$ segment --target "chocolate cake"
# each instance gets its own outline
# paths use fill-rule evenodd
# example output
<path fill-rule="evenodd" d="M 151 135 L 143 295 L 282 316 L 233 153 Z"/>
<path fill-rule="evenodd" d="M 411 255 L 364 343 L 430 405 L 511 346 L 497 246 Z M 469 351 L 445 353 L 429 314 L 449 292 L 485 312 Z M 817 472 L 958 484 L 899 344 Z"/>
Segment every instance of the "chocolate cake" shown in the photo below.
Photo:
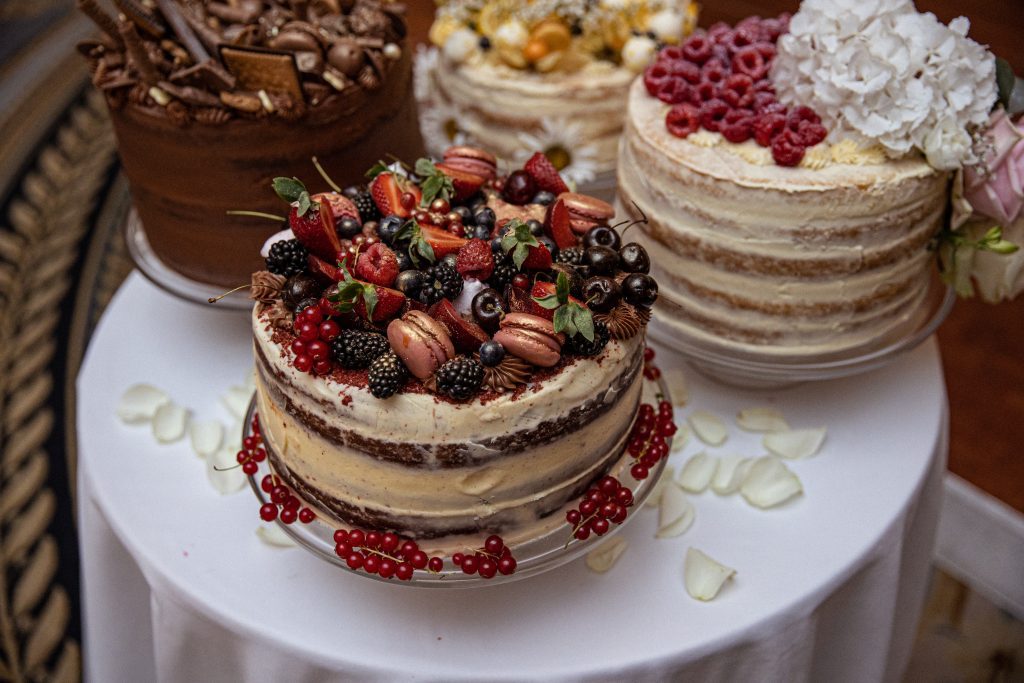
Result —
<path fill-rule="evenodd" d="M 121 15 L 115 20 L 93 0 L 79 0 L 78 6 L 104 30 L 100 38 L 80 45 L 89 61 L 95 86 L 106 95 L 124 167 L 148 243 L 165 266 L 189 279 L 226 288 L 242 283 L 259 266 L 258 247 L 276 227 L 264 218 L 227 214 L 234 209 L 281 213 L 270 190 L 272 175 L 309 176 L 314 155 L 342 185 L 357 181 L 365 169 L 390 153 L 415 157 L 422 148 L 411 84 L 411 63 L 401 6 L 388 0 L 188 2 L 164 0 L 153 3 L 117 0 Z"/>
<path fill-rule="evenodd" d="M 312 195 L 295 179 L 277 178 L 275 188 L 291 205 L 290 230 L 271 238 L 264 270 L 252 277 L 258 421 L 271 465 L 284 484 L 336 522 L 349 526 L 393 531 L 406 538 L 436 538 L 455 534 L 506 533 L 552 514 L 588 490 L 624 455 L 639 411 L 644 368 L 644 328 L 657 293 L 646 252 L 635 243 L 624 245 L 610 222 L 615 211 L 604 201 L 571 192 L 541 152 L 507 177 L 497 177 L 495 157 L 475 147 L 446 149 L 443 160 L 420 159 L 414 167 L 378 165 L 369 186 L 353 186 L 338 194 Z"/>

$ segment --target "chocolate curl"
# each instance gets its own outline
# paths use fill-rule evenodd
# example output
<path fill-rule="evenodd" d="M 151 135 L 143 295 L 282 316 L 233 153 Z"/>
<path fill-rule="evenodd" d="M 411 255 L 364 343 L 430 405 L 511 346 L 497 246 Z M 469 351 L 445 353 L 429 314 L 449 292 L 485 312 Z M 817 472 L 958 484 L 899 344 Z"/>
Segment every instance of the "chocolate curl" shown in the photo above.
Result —
<path fill-rule="evenodd" d="M 197 37 L 209 53 L 217 53 L 218 45 L 222 42 L 221 36 L 204 23 L 202 19 L 196 16 L 192 12 L 182 13 L 184 19 Z"/>
<path fill-rule="evenodd" d="M 76 0 L 76 4 L 77 8 L 97 25 L 105 35 L 109 37 L 119 49 L 123 49 L 124 43 L 119 33 L 117 24 L 112 17 L 105 12 L 94 0 Z"/>
<path fill-rule="evenodd" d="M 119 34 L 123 40 L 131 63 L 147 85 L 155 85 L 161 78 L 159 72 L 149 59 L 148 53 L 137 31 L 134 23 L 125 20 L 120 22 L 118 28 Z"/>
<path fill-rule="evenodd" d="M 156 0 L 159 9 L 179 39 L 181 43 L 192 57 L 195 63 L 201 63 L 210 59 L 210 55 L 185 18 L 175 0 Z"/>
<path fill-rule="evenodd" d="M 114 3 L 123 14 L 137 27 L 155 38 L 162 38 L 166 31 L 164 27 L 156 16 L 147 8 L 140 4 L 135 0 L 114 0 Z"/>
<path fill-rule="evenodd" d="M 296 18 L 305 22 L 308 18 L 308 0 L 290 0 L 291 9 Z"/>
<path fill-rule="evenodd" d="M 229 23 L 245 24 L 249 24 L 256 21 L 262 13 L 262 2 L 256 1 L 244 1 L 237 4 L 231 5 L 220 3 L 209 3 L 206 7 L 206 11 L 210 14 Z"/>

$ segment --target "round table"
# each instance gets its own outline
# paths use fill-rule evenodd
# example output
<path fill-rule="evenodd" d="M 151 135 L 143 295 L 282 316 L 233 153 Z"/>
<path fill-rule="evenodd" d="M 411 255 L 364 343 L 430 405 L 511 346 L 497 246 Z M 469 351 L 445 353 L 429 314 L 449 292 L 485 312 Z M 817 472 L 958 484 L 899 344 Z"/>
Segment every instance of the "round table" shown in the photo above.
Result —
<path fill-rule="evenodd" d="M 257 538 L 258 506 L 250 490 L 223 497 L 207 483 L 204 463 L 193 455 L 187 441 L 157 446 L 147 427 L 123 425 L 114 415 L 120 396 L 132 384 L 149 381 L 201 416 L 222 414 L 218 398 L 229 385 L 241 383 L 252 361 L 247 315 L 181 302 L 160 291 L 135 273 L 124 284 L 97 329 L 79 378 L 79 518 L 83 574 L 86 672 L 91 681 L 561 680 L 788 680 L 870 681 L 898 680 L 908 656 L 927 582 L 946 454 L 946 399 L 937 348 L 933 340 L 881 370 L 857 377 L 772 391 L 747 391 L 716 385 L 689 371 L 690 406 L 676 410 L 678 419 L 697 407 L 728 417 L 751 405 L 775 405 L 794 426 L 828 426 L 828 439 L 819 456 L 789 464 L 804 482 L 804 495 L 774 510 L 758 511 L 735 496 L 697 495 L 695 525 L 678 539 L 654 540 L 657 513 L 644 509 L 622 532 L 630 547 L 608 574 L 592 573 L 582 560 L 522 581 L 467 590 L 420 589 L 369 580 L 334 567 L 299 549 L 267 546 Z M 683 558 L 690 545 L 739 571 L 713 602 L 701 603 L 688 596 L 683 586 Z M 724 450 L 759 456 L 756 437 L 735 430 Z M 663 370 L 680 361 L 661 350 L 659 360 Z M 672 456 L 676 466 L 698 446 Z"/>

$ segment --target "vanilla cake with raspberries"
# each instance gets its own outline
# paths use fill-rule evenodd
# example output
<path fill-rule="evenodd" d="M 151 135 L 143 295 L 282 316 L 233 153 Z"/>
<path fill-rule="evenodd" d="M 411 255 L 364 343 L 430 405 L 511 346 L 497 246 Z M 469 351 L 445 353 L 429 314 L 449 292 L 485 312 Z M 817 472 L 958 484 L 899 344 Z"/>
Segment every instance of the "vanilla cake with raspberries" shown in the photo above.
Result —
<path fill-rule="evenodd" d="M 641 401 L 645 326 L 658 293 L 645 250 L 635 243 L 624 244 L 609 223 L 615 211 L 608 203 L 570 191 L 552 165 L 539 153 L 508 177 L 497 177 L 495 157 L 475 147 L 448 148 L 442 161 L 419 160 L 412 169 L 395 164 L 376 168 L 369 186 L 310 196 L 294 178 L 274 181 L 279 194 L 291 204 L 290 229 L 268 240 L 266 270 L 253 275 L 253 315 L 259 425 L 273 471 L 307 502 L 343 525 L 393 531 L 409 538 L 434 538 L 456 534 L 503 533 L 546 517 L 594 486 L 624 454 Z"/>
<path fill-rule="evenodd" d="M 977 59 L 979 79 L 990 67 L 962 23 L 947 27 L 903 1 L 855 12 L 845 3 L 811 0 L 793 17 L 751 18 L 731 27 L 720 24 L 695 34 L 680 46 L 665 48 L 632 87 L 618 173 L 618 202 L 626 214 L 649 219 L 639 228 L 663 292 L 654 315 L 664 335 L 733 355 L 772 354 L 778 358 L 841 355 L 870 350 L 900 337 L 921 323 L 934 255 L 929 246 L 941 228 L 949 202 L 951 173 L 964 160 L 947 158 L 988 114 L 991 87 L 976 86 L 980 103 L 944 98 L 931 110 L 899 99 L 900 93 L 940 87 L 931 61 L 902 77 L 855 39 L 856 33 L 890 35 L 893 26 L 924 25 L 921 35 L 936 36 Z M 879 67 L 873 81 L 843 70 L 860 58 Z M 915 59 L 915 37 L 907 42 L 907 60 Z"/>

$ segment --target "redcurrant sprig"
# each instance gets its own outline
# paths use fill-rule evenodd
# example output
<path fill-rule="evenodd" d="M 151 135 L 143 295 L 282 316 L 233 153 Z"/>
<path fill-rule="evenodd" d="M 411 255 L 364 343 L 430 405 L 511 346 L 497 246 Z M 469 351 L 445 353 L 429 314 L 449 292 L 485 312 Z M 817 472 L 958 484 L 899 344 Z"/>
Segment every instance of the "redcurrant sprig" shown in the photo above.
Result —
<path fill-rule="evenodd" d="M 509 575 L 513 574 L 517 567 L 517 562 L 513 556 L 510 548 L 505 545 L 503 539 L 497 535 L 490 535 L 481 548 L 469 549 L 469 553 L 456 553 L 452 555 L 452 562 L 466 574 L 478 573 L 482 578 L 488 579 L 493 578 L 496 574 Z"/>
<path fill-rule="evenodd" d="M 293 366 L 301 372 L 323 375 L 329 374 L 335 367 L 331 359 L 329 342 L 340 334 L 341 328 L 337 322 L 329 318 L 325 318 L 323 307 L 319 305 L 310 305 L 297 314 L 294 323 L 296 339 L 292 341 L 290 348 L 295 355 Z"/>
<path fill-rule="evenodd" d="M 638 417 L 631 431 L 626 451 L 636 460 L 630 470 L 630 474 L 639 481 L 647 478 L 652 467 L 660 460 L 669 454 L 669 439 L 678 431 L 674 419 L 674 410 L 670 401 L 660 400 L 656 414 L 653 405 L 645 403 L 640 406 Z M 658 398 L 662 398 L 659 393 Z"/>
<path fill-rule="evenodd" d="M 567 511 L 566 520 L 572 527 L 572 534 L 566 543 L 566 547 L 574 538 L 581 541 L 587 540 L 592 533 L 599 536 L 608 532 L 612 523 L 620 524 L 626 519 L 629 509 L 634 503 L 633 493 L 629 488 L 622 485 L 617 478 L 609 475 L 604 477 L 587 491 L 576 508 Z"/>
<path fill-rule="evenodd" d="M 386 579 L 394 577 L 404 581 L 410 580 L 415 570 L 425 570 L 431 573 L 439 573 L 443 567 L 443 560 L 439 557 L 431 557 L 421 550 L 416 542 L 410 539 L 405 539 L 392 532 L 365 531 L 360 529 L 345 530 L 341 529 L 334 531 L 335 552 L 353 570 L 362 570 L 370 574 L 376 574 Z"/>

